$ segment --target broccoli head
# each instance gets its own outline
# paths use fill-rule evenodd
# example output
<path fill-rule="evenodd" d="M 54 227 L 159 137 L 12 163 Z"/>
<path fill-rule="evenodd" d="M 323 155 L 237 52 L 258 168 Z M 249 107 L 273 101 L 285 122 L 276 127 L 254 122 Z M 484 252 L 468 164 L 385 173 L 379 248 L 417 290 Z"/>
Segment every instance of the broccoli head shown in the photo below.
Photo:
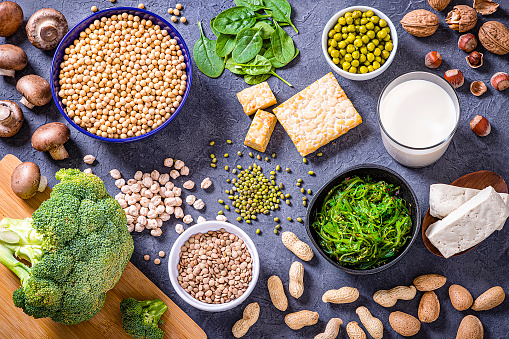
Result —
<path fill-rule="evenodd" d="M 124 331 L 136 339 L 163 339 L 164 333 L 158 326 L 161 317 L 168 307 L 159 299 L 142 301 L 138 301 L 133 298 L 123 299 L 120 304 L 120 308 L 122 316 L 122 322 Z"/>
<path fill-rule="evenodd" d="M 13 293 L 13 303 L 27 314 L 37 318 L 49 317 L 53 320 L 67 325 L 71 325 L 91 319 L 103 307 L 107 291 L 113 288 L 118 281 L 133 252 L 133 239 L 128 231 L 125 213 L 117 201 L 108 194 L 101 179 L 92 174 L 83 173 L 76 169 L 60 169 L 55 176 L 60 182 L 54 188 L 50 198 L 41 204 L 31 217 L 22 220 L 6 218 L 0 221 L 0 262 L 14 272 L 20 279 L 21 287 Z M 28 261 L 31 265 L 27 265 L 18 259 Z"/>

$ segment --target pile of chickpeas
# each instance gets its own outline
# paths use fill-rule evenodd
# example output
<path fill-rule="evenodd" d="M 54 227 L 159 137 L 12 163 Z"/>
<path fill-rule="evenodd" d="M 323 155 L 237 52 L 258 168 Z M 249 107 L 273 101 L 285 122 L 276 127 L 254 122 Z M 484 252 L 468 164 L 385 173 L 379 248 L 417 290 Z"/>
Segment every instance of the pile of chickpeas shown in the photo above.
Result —
<path fill-rule="evenodd" d="M 171 37 L 168 32 L 152 22 L 127 13 L 123 13 L 93 21 L 65 51 L 64 60 L 60 65 L 59 83 L 60 87 L 59 95 L 68 115 L 76 124 L 92 133 L 105 138 L 128 138 L 142 135 L 162 125 L 180 105 L 187 86 L 187 78 L 185 58 L 176 40 Z"/>

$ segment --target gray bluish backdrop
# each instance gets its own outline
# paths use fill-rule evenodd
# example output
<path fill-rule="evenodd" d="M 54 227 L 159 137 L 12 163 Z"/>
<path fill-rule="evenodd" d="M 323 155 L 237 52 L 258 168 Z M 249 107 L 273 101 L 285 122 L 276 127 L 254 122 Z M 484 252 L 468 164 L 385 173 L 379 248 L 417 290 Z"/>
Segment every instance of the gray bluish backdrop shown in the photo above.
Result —
<path fill-rule="evenodd" d="M 339 338 L 346 338 L 345 325 L 351 321 L 359 321 L 355 308 L 365 304 L 385 325 L 384 338 L 400 337 L 389 327 L 388 318 L 391 311 L 400 310 L 416 316 L 421 292 L 411 301 L 399 302 L 392 309 L 385 309 L 371 300 L 375 290 L 410 284 L 417 275 L 431 273 L 444 274 L 448 279 L 447 285 L 437 291 L 441 304 L 441 317 L 432 324 L 424 324 L 416 338 L 454 338 L 462 316 L 474 313 L 483 322 L 486 338 L 509 338 L 509 302 L 486 312 L 456 311 L 449 302 L 447 288 L 452 283 L 462 284 L 476 297 L 492 286 L 500 285 L 509 293 L 509 230 L 503 229 L 466 255 L 446 260 L 429 253 L 419 237 L 407 255 L 390 269 L 372 276 L 355 276 L 343 273 L 318 256 L 305 264 L 305 291 L 299 301 L 290 296 L 288 312 L 279 312 L 270 302 L 266 282 L 269 275 L 279 275 L 287 287 L 289 267 L 296 257 L 281 244 L 280 236 L 272 233 L 275 224 L 271 219 L 277 215 L 283 220 L 281 229 L 294 231 L 302 240 L 309 240 L 302 224 L 286 222 L 286 216 L 304 216 L 300 193 L 294 182 L 302 176 L 306 187 L 315 191 L 334 173 L 360 163 L 373 163 L 390 167 L 407 179 L 418 196 L 423 215 L 428 206 L 428 188 L 431 183 L 449 183 L 462 175 L 479 170 L 491 170 L 509 179 L 507 146 L 509 142 L 509 90 L 497 93 L 489 84 L 491 75 L 499 71 L 509 72 L 508 57 L 494 55 L 478 47 L 485 55 L 484 66 L 477 70 L 470 69 L 465 62 L 465 54 L 455 46 L 459 35 L 445 25 L 445 17 L 455 4 L 472 4 L 471 0 L 453 0 L 445 11 L 439 13 L 440 27 L 430 38 L 416 38 L 406 33 L 398 23 L 406 12 L 421 8 L 433 11 L 425 0 L 292 1 L 293 21 L 301 33 L 288 29 L 301 53 L 290 65 L 277 72 L 295 86 L 291 88 L 272 76 L 268 81 L 280 104 L 331 70 L 322 55 L 321 36 L 323 26 L 336 11 L 351 5 L 369 5 L 384 11 L 396 25 L 400 41 L 395 61 L 384 74 L 370 81 L 354 82 L 335 75 L 364 120 L 362 124 L 322 149 L 323 157 L 310 156 L 306 166 L 281 125 L 276 126 L 266 153 L 276 152 L 278 157 L 269 164 L 263 162 L 262 167 L 270 171 L 276 164 L 293 169 L 292 175 L 284 172 L 277 177 L 292 195 L 294 203 L 250 226 L 241 224 L 257 245 L 261 262 L 260 278 L 254 292 L 241 307 L 222 313 L 209 313 L 192 308 L 181 300 L 171 286 L 167 272 L 167 258 L 163 258 L 160 267 L 142 259 L 148 253 L 155 259 L 159 250 L 169 252 L 177 235 L 174 230 L 175 220 L 164 223 L 162 237 L 154 238 L 147 232 L 133 234 L 135 246 L 132 262 L 197 322 L 211 338 L 231 338 L 231 326 L 240 318 L 245 304 L 257 301 L 261 307 L 260 319 L 249 331 L 245 338 L 311 338 L 323 331 L 329 318 L 340 317 L 344 322 Z M 50 185 L 55 185 L 54 173 L 61 167 L 87 168 L 82 159 L 85 154 L 94 154 L 98 159 L 91 169 L 104 180 L 111 195 L 119 192 L 108 172 L 117 167 L 127 179 L 137 171 L 165 170 L 162 159 L 173 157 L 184 160 L 191 170 L 191 178 L 197 182 L 210 175 L 214 183 L 213 192 L 199 191 L 195 194 L 208 205 L 204 212 L 190 211 L 195 219 L 200 215 L 212 220 L 220 208 L 217 199 L 225 197 L 227 174 L 223 165 L 250 164 L 250 158 L 233 156 L 240 149 L 245 155 L 250 151 L 242 144 L 251 120 L 244 114 L 234 94 L 247 87 L 242 79 L 226 71 L 219 79 L 209 79 L 194 68 L 191 94 L 181 112 L 168 128 L 152 138 L 136 143 L 114 145 L 101 142 L 72 130 L 71 139 L 66 145 L 71 157 L 61 162 L 53 161 L 48 154 L 36 152 L 30 145 L 30 134 L 42 124 L 54 121 L 65 122 L 53 103 L 31 110 L 23 108 L 26 121 L 20 133 L 13 138 L 0 140 L 0 157 L 10 152 L 25 161 L 34 160 L 49 178 Z M 461 123 L 446 154 L 435 164 L 423 169 L 409 169 L 396 164 L 383 148 L 376 119 L 377 99 L 384 85 L 397 76 L 409 71 L 425 70 L 424 55 L 431 50 L 438 50 L 444 58 L 443 66 L 431 72 L 441 75 L 446 69 L 459 68 L 465 74 L 466 84 L 458 90 L 462 111 Z M 21 46 L 28 54 L 29 66 L 16 74 L 16 79 L 0 78 L 0 98 L 19 101 L 20 96 L 15 89 L 16 80 L 24 75 L 34 73 L 48 79 L 53 51 L 39 51 L 28 42 L 23 26 L 14 36 L 0 41 Z M 191 49 L 199 35 L 197 23 L 201 20 L 208 38 L 214 38 L 208 24 L 211 18 L 233 5 L 233 1 L 181 0 L 188 23 L 175 25 Z M 120 0 L 113 4 L 106 0 L 84 1 L 17 0 L 24 10 L 26 22 L 33 12 L 44 7 L 51 7 L 63 12 L 71 28 L 91 13 L 90 7 L 95 5 L 100 9 L 116 6 L 137 6 L 138 1 Z M 294 332 L 284 324 L 284 314 L 303 309 L 315 310 L 321 315 L 318 324 Z M 361 297 L 353 304 L 331 305 L 321 302 L 321 296 L 327 289 L 352 286 L 360 289 Z M 469 122 L 478 113 L 490 119 L 493 129 L 487 138 L 479 138 L 470 131 Z M 474 31 L 486 20 L 499 20 L 509 26 L 509 1 L 501 0 L 501 8 L 493 15 L 480 19 Z M 145 8 L 169 19 L 166 9 L 177 1 L 145 0 Z M 469 93 L 469 83 L 475 80 L 483 80 L 489 87 L 488 92 L 478 99 Z M 227 159 L 219 157 L 218 169 L 209 168 L 211 151 L 219 156 L 226 152 L 232 155 Z M 318 173 L 314 178 L 305 174 L 311 169 Z M 263 229 L 261 236 L 255 234 L 255 228 Z M 215 140 L 216 146 L 209 147 L 209 140 Z M 234 221 L 234 214 L 226 213 Z M 233 145 L 225 144 L 231 138 Z"/>

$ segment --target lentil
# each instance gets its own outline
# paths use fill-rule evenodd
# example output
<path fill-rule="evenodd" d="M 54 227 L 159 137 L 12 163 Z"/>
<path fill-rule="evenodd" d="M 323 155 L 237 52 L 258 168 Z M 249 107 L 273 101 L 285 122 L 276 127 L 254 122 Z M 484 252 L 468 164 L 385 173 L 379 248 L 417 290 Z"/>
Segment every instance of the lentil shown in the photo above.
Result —
<path fill-rule="evenodd" d="M 256 231 L 256 234 L 260 234 L 261 232 L 260 228 L 259 230 L 258 228 Z"/>
<path fill-rule="evenodd" d="M 320 152 L 321 153 L 317 153 L 317 156 L 320 157 L 324 154 Z"/>
<path fill-rule="evenodd" d="M 273 232 L 275 233 L 273 234 L 278 234 L 278 230 L 276 229 L 275 228 Z"/>
<path fill-rule="evenodd" d="M 276 153 L 272 153 L 272 158 L 276 158 Z"/>
<path fill-rule="evenodd" d="M 290 168 L 286 168 L 286 172 L 289 173 L 291 172 Z"/>
<path fill-rule="evenodd" d="M 210 167 L 215 168 L 217 167 L 215 163 L 211 163 L 210 166 Z"/>
<path fill-rule="evenodd" d="M 308 171 L 308 174 L 312 176 L 314 176 L 315 172 L 314 174 L 314 171 Z"/>
<path fill-rule="evenodd" d="M 287 220 L 291 222 L 294 220 L 290 217 L 287 217 Z"/>
<path fill-rule="evenodd" d="M 228 158 L 229 156 L 228 152 L 227 154 L 226 152 L 224 155 L 224 158 Z"/>
<path fill-rule="evenodd" d="M 277 165 L 276 168 L 277 171 L 281 171 L 281 169 L 280 165 Z"/>
<path fill-rule="evenodd" d="M 253 153 L 251 152 L 249 152 L 249 155 L 252 159 L 253 157 Z"/>
<path fill-rule="evenodd" d="M 306 190 L 303 188 L 301 188 L 301 193 L 305 194 Z"/>
<path fill-rule="evenodd" d="M 303 221 L 301 217 L 299 217 L 296 219 L 298 222 L 302 222 Z"/>
<path fill-rule="evenodd" d="M 303 158 L 303 163 L 306 164 L 308 163 L 308 160 L 305 158 Z"/>
<path fill-rule="evenodd" d="M 228 139 L 226 142 L 228 143 L 226 144 L 232 144 L 232 141 Z"/>
<path fill-rule="evenodd" d="M 240 151 L 238 151 L 237 154 L 238 156 L 242 156 L 242 152 Z"/>
<path fill-rule="evenodd" d="M 261 160 L 261 156 L 259 155 L 257 155 L 257 159 L 260 160 Z"/>
<path fill-rule="evenodd" d="M 307 193 L 311 195 L 312 194 L 312 190 L 310 188 L 309 190 L 308 188 Z"/>
<path fill-rule="evenodd" d="M 214 141 L 210 141 L 209 145 L 212 146 L 216 143 Z M 171 13 L 170 12 L 170 14 L 171 14 Z"/>

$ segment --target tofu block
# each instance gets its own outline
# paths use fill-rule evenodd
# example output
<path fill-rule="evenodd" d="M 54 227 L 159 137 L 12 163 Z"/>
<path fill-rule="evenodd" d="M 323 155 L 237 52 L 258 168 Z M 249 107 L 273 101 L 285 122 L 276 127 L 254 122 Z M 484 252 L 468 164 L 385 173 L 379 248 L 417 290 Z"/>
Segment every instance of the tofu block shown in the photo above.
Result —
<path fill-rule="evenodd" d="M 265 152 L 267 145 L 269 141 L 274 128 L 277 121 L 277 118 L 272 114 L 262 110 L 258 110 L 258 111 L 255 115 L 245 139 L 245 145 L 250 147 L 261 152 Z"/>
<path fill-rule="evenodd" d="M 238 93 L 237 92 L 237 97 L 243 108 L 244 112 L 248 115 L 250 115 L 256 112 L 260 109 L 264 109 L 273 105 L 277 103 L 276 99 L 267 82 L 263 82 L 261 83 L 245 89 Z"/>
<path fill-rule="evenodd" d="M 446 217 L 429 226 L 426 231 L 426 235 L 431 242 L 442 254 L 446 259 L 455 254 L 470 248 L 476 245 L 485 239 L 495 231 L 500 224 L 506 220 L 509 215 L 509 210 L 500 195 L 490 186 L 481 191 L 476 195 Z"/>
<path fill-rule="evenodd" d="M 331 72 L 315 82 L 273 110 L 279 121 L 283 126 L 301 155 L 305 156 L 315 151 L 320 147 L 325 145 L 360 124 L 362 120 L 360 116 Z"/>
<path fill-rule="evenodd" d="M 430 186 L 430 195 L 429 199 L 430 209 L 430 214 L 437 218 L 443 219 L 451 213 L 480 192 L 480 190 L 443 184 L 434 184 Z M 509 208 L 509 195 L 504 193 L 499 193 L 499 194 Z M 496 229 L 500 230 L 504 227 L 504 222 Z"/>

